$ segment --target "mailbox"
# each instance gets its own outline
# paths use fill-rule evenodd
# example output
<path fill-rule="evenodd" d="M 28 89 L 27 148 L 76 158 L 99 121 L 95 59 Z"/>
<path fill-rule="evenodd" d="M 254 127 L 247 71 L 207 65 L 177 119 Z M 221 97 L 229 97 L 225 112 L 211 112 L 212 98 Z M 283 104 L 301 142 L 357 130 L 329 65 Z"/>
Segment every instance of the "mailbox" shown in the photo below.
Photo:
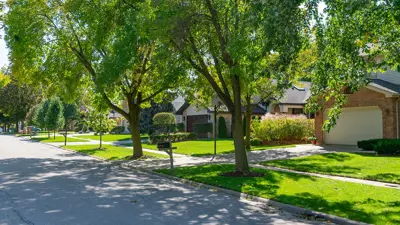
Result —
<path fill-rule="evenodd" d="M 171 143 L 169 142 L 161 142 L 157 144 L 157 148 L 160 149 L 170 149 L 171 147 Z"/>

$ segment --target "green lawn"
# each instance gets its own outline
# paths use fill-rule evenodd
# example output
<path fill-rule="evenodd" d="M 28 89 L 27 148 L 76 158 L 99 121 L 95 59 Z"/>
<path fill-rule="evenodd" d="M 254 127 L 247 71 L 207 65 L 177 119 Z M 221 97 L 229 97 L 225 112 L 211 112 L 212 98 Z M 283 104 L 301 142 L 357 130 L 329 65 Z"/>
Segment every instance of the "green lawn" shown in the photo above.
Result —
<path fill-rule="evenodd" d="M 400 190 L 378 187 L 309 176 L 292 173 L 280 172 L 252 168 L 252 171 L 265 173 L 265 177 L 252 178 L 230 177 L 223 177 L 218 175 L 224 172 L 234 171 L 234 165 L 206 165 L 195 167 L 181 167 L 175 169 L 175 176 L 195 181 L 254 195 L 305 208 L 373 224 L 400 224 Z M 170 174 L 170 170 L 160 170 L 156 171 L 166 174 Z"/>
<path fill-rule="evenodd" d="M 118 160 L 125 159 L 130 156 L 132 156 L 132 149 L 131 149 L 124 147 L 115 146 L 109 145 L 104 145 L 103 148 L 105 149 L 98 149 L 100 145 L 69 145 L 71 146 L 67 146 L 63 147 L 65 148 L 81 152 L 88 155 L 91 155 L 103 158 L 107 160 Z M 151 158 L 169 158 L 169 156 L 167 155 L 153 153 L 144 151 L 144 155 Z"/>
<path fill-rule="evenodd" d="M 301 171 L 335 175 L 358 178 L 386 182 L 396 183 L 400 184 L 400 157 L 386 156 L 380 156 L 364 153 L 333 153 L 331 154 L 326 154 L 283 160 L 275 160 L 262 163 L 264 165 L 280 167 Z"/>
<path fill-rule="evenodd" d="M 54 142 L 64 142 L 65 138 L 62 136 L 57 136 L 56 135 L 55 140 L 53 136 L 52 135 L 49 139 L 47 136 L 43 136 L 39 137 L 32 137 L 31 141 L 32 140 L 36 140 L 37 141 L 49 143 Z M 80 139 L 73 138 L 71 137 L 67 137 L 67 142 L 88 142 L 88 141 Z"/>
<path fill-rule="evenodd" d="M 122 141 L 126 141 L 131 140 L 131 135 L 129 134 L 105 134 L 104 136 L 103 134 L 102 140 L 108 142 Z M 84 135 L 80 136 L 77 136 L 77 137 L 89 139 L 94 140 L 100 140 L 100 136 L 98 135 Z M 146 134 L 141 135 L 142 138 L 146 138 L 149 136 Z"/>
<path fill-rule="evenodd" d="M 203 156 L 212 155 L 214 152 L 214 141 L 210 139 L 205 140 L 187 141 L 173 143 L 172 146 L 178 148 L 173 152 L 180 154 L 195 156 Z M 233 139 L 227 139 L 223 140 L 217 140 L 217 154 L 222 154 L 231 153 L 235 152 L 234 151 Z M 279 146 L 273 145 L 268 145 L 266 146 L 262 146 L 252 147 L 252 151 L 262 150 L 266 150 L 280 148 L 284 148 L 295 147 L 295 145 L 283 145 Z M 143 144 L 143 148 L 152 149 L 156 150 L 158 146 L 151 144 Z"/>

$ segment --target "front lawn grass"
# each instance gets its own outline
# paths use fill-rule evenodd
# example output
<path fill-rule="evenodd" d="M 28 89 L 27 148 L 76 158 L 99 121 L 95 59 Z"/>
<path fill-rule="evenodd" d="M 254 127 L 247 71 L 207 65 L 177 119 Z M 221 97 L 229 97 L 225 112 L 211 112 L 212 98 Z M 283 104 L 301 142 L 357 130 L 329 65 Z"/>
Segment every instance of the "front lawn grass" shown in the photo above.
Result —
<path fill-rule="evenodd" d="M 317 173 L 334 175 L 350 177 L 371 180 L 394 183 L 400 184 L 400 157 L 388 156 L 380 156 L 364 153 L 333 153 L 329 154 L 324 154 L 290 159 L 269 161 L 262 163 L 264 165 L 284 168 L 301 171 Z"/>
<path fill-rule="evenodd" d="M 194 156 L 205 156 L 214 154 L 214 140 L 210 139 L 205 139 L 207 140 L 202 140 L 188 141 L 172 143 L 172 147 L 178 147 L 174 151 L 174 153 L 189 155 Z M 232 139 L 218 139 L 217 142 L 217 154 L 225 154 L 234 152 L 234 145 Z M 268 150 L 280 148 L 286 148 L 295 147 L 295 145 L 268 145 L 264 146 L 252 146 L 251 151 Z M 153 144 L 143 144 L 142 147 L 144 148 L 157 150 L 157 145 Z"/>
<path fill-rule="evenodd" d="M 253 195 L 278 201 L 284 203 L 293 205 L 342 217 L 373 224 L 400 224 L 400 190 L 366 185 L 329 179 L 291 173 L 252 168 L 252 172 L 262 172 L 266 176 L 253 178 L 245 177 L 227 177 L 219 176 L 221 173 L 235 171 L 235 165 L 205 165 L 203 166 L 175 168 L 174 176 L 228 189 Z M 170 170 L 166 169 L 164 170 L 157 170 L 157 172 L 171 175 Z"/>
<path fill-rule="evenodd" d="M 124 141 L 128 141 L 131 140 L 131 135 L 129 134 L 106 134 L 102 136 L 102 140 L 108 142 Z M 100 135 L 79 135 L 81 136 L 76 136 L 78 137 L 93 140 L 100 140 Z M 140 136 L 143 138 L 144 138 L 148 137 L 147 133 Z"/>
<path fill-rule="evenodd" d="M 32 137 L 31 140 L 33 140 L 41 142 L 49 143 L 60 142 L 64 142 L 65 139 L 64 136 L 56 136 L 54 140 L 54 137 L 52 136 L 51 135 L 49 139 L 47 136 L 41 136 L 39 137 Z M 88 142 L 87 140 L 72 138 L 74 137 L 67 137 L 67 143 L 70 142 Z"/>
<path fill-rule="evenodd" d="M 103 149 L 99 149 L 99 145 L 72 145 L 68 146 L 65 146 L 64 148 L 73 150 L 89 155 L 100 157 L 107 160 L 121 160 L 126 159 L 131 156 L 132 156 L 132 149 L 124 147 L 108 145 L 103 145 Z M 143 151 L 144 155 L 151 158 L 169 158 L 169 156 L 167 155 L 159 154 L 151 152 Z"/>

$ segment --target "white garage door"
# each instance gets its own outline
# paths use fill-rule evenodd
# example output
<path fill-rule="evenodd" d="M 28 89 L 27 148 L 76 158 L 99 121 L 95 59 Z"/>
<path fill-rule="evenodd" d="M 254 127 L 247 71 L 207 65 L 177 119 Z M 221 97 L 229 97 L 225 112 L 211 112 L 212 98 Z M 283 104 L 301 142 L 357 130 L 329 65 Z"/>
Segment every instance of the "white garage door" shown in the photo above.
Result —
<path fill-rule="evenodd" d="M 377 107 L 353 107 L 351 108 L 344 108 L 334 128 L 332 128 L 330 132 L 324 132 L 324 140 L 326 144 L 352 145 L 356 145 L 358 140 L 363 140 L 375 138 L 383 138 L 382 115 L 382 111 Z M 327 117 L 327 112 L 325 112 L 325 120 Z"/>

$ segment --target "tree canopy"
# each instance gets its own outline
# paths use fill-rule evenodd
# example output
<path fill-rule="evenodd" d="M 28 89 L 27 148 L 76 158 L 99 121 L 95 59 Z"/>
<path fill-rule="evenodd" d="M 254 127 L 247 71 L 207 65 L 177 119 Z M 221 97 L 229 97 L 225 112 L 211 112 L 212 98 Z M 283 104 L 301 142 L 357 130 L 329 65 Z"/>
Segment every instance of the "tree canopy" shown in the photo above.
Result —
<path fill-rule="evenodd" d="M 307 33 L 308 24 L 307 9 L 312 6 L 304 3 L 308 2 L 287 0 L 281 1 L 270 0 L 264 1 L 255 1 L 197 0 L 189 1 L 177 0 L 173 1 L 161 1 L 159 8 L 160 21 L 165 31 L 165 41 L 171 43 L 181 60 L 185 62 L 193 82 L 207 83 L 226 106 L 231 114 L 233 119 L 236 167 L 237 172 L 248 173 L 249 169 L 243 140 L 242 119 L 242 94 L 246 89 L 246 85 L 253 81 L 253 77 L 268 76 L 268 70 L 284 71 L 295 58 L 302 47 Z M 267 62 L 268 56 L 275 53 L 279 53 L 276 68 L 267 68 Z"/>
<path fill-rule="evenodd" d="M 329 131 L 336 123 L 336 121 L 340 115 L 342 108 L 347 102 L 347 97 L 343 91 L 344 87 L 351 88 L 354 92 L 366 86 L 369 82 L 370 74 L 379 70 L 383 71 L 389 68 L 397 70 L 400 60 L 398 46 L 400 34 L 400 1 L 380 1 L 358 0 L 351 1 L 339 0 L 332 1 L 325 1 L 326 7 L 322 15 L 315 14 L 315 19 L 316 23 L 314 29 L 315 34 L 317 58 L 312 78 L 312 95 L 309 101 L 308 109 L 312 111 L 322 110 L 325 102 L 329 101 L 333 101 L 333 105 L 329 111 L 329 120 L 324 123 L 324 129 Z"/>
<path fill-rule="evenodd" d="M 65 98 L 75 97 L 90 88 L 96 93 L 100 94 L 111 108 L 126 118 L 130 122 L 134 143 L 134 157 L 141 157 L 143 153 L 141 147 L 139 125 L 140 108 L 149 106 L 150 100 L 157 101 L 170 91 L 178 84 L 178 75 L 183 71 L 176 63 L 176 59 L 169 54 L 170 47 L 159 42 L 153 35 L 153 23 L 155 16 L 149 0 L 132 3 L 125 1 L 100 1 L 95 4 L 88 0 L 69 0 L 61 2 L 33 0 L 24 2 L 12 1 L 8 2 L 7 6 L 9 10 L 4 19 L 7 45 L 11 48 L 11 60 L 13 67 L 13 71 L 25 81 L 32 84 L 39 83 L 48 87 L 48 93 L 56 92 Z M 126 108 L 122 107 L 121 101 L 126 102 Z"/>

